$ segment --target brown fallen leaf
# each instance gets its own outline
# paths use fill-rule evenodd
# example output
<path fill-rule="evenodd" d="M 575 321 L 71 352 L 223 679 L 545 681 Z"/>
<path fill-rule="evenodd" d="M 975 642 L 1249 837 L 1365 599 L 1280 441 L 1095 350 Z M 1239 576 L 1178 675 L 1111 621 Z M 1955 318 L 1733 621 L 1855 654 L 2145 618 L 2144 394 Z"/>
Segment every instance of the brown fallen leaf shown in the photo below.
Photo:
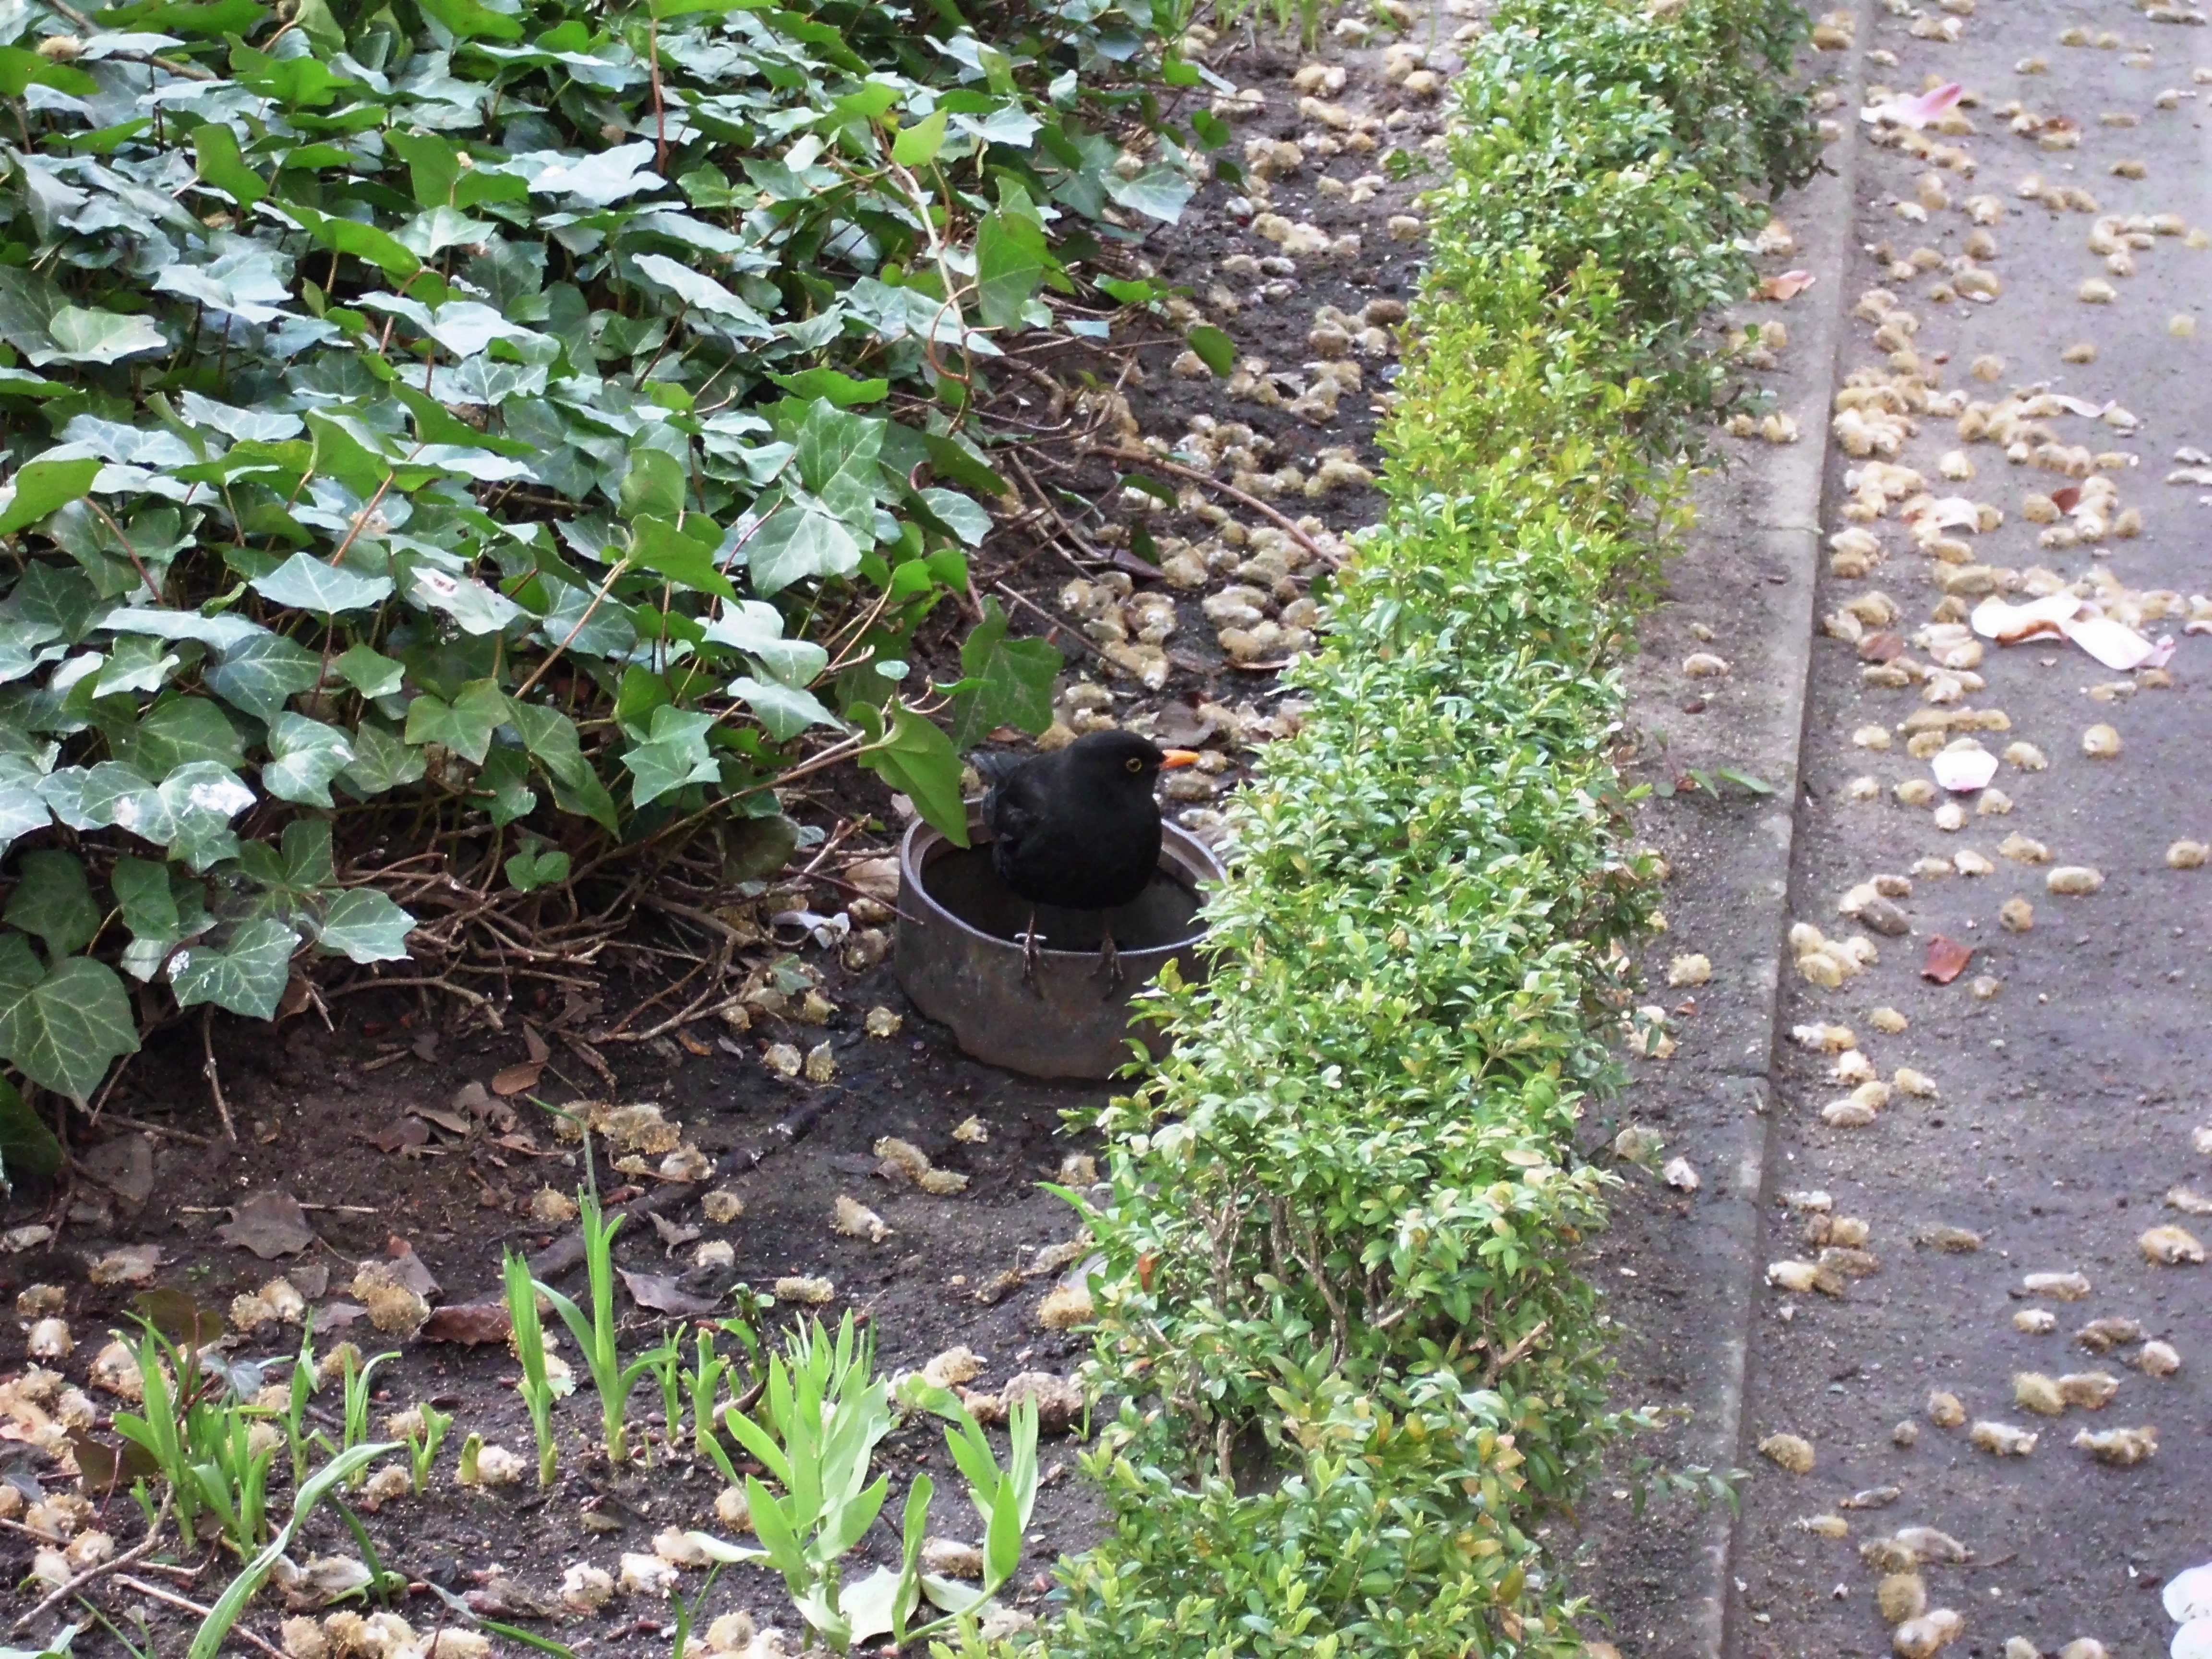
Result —
<path fill-rule="evenodd" d="M 674 1277 L 641 1273 L 617 1268 L 621 1277 L 632 1298 L 641 1308 L 681 1316 L 699 1316 L 715 1311 L 720 1298 L 701 1298 L 684 1291 Z"/>
<path fill-rule="evenodd" d="M 490 1085 L 493 1092 L 504 1098 L 524 1093 L 538 1086 L 544 1067 L 544 1060 L 532 1060 L 507 1066 L 495 1074 Z"/>
<path fill-rule="evenodd" d="M 466 1138 L 473 1127 L 471 1119 L 463 1113 L 445 1108 L 418 1104 L 409 1109 L 411 1113 L 434 1127 L 457 1137 Z"/>
<path fill-rule="evenodd" d="M 406 1152 L 428 1145 L 430 1139 L 429 1127 L 418 1118 L 410 1115 L 403 1118 L 396 1124 L 379 1133 L 363 1136 L 364 1140 L 372 1146 L 388 1154 Z"/>
<path fill-rule="evenodd" d="M 273 1190 L 252 1194 L 230 1209 L 231 1220 L 216 1229 L 218 1237 L 234 1247 L 248 1249 L 264 1261 L 300 1253 L 313 1246 L 316 1237 L 297 1200 L 286 1193 Z"/>
<path fill-rule="evenodd" d="M 1964 945 L 1945 936 L 1936 935 L 1929 940 L 1922 972 L 1923 977 L 1938 985 L 1947 985 L 1955 981 L 1971 962 L 1974 953 L 1973 948 Z"/>
<path fill-rule="evenodd" d="M 1767 277 L 1761 283 L 1760 298 L 1775 302 L 1785 302 L 1813 286 L 1818 278 L 1809 270 L 1796 270 Z"/>
<path fill-rule="evenodd" d="M 529 1060 L 532 1063 L 542 1065 L 550 1060 L 550 1047 L 534 1025 L 526 1022 L 523 1028 L 523 1034 Z"/>
<path fill-rule="evenodd" d="M 512 1331 L 511 1316 L 503 1302 L 482 1302 L 444 1306 L 434 1310 L 419 1334 L 419 1340 L 474 1346 L 506 1342 Z"/>
<path fill-rule="evenodd" d="M 688 1052 L 696 1057 L 703 1058 L 710 1056 L 714 1051 L 712 1045 L 691 1035 L 688 1030 L 679 1030 L 674 1033 L 677 1042 Z"/>
<path fill-rule="evenodd" d="M 383 1265 L 391 1281 L 402 1285 L 428 1300 L 437 1297 L 441 1287 L 406 1239 L 393 1236 L 388 1237 L 386 1249 L 388 1261 Z"/>

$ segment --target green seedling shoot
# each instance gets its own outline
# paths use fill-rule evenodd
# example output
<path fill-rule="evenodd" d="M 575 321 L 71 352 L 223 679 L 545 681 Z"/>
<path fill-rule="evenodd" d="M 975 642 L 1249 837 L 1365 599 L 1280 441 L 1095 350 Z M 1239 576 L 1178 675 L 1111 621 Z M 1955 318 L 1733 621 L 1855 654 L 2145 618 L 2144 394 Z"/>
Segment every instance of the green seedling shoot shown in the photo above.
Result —
<path fill-rule="evenodd" d="M 579 1196 L 591 1308 L 588 1316 L 574 1301 L 540 1281 L 532 1281 L 534 1290 L 550 1303 L 580 1346 L 602 1406 L 604 1441 L 610 1461 L 618 1466 L 629 1461 L 626 1411 L 629 1395 L 641 1376 L 657 1369 L 666 1349 L 665 1345 L 623 1366 L 617 1347 L 618 1327 L 615 1310 L 611 1245 L 622 1219 L 605 1220 L 595 1194 L 585 1190 Z"/>
<path fill-rule="evenodd" d="M 406 1441 L 410 1461 L 411 1490 L 418 1497 L 427 1492 L 433 1464 L 454 1418 L 452 1414 L 441 1412 L 426 1401 L 416 1409 L 423 1427 L 420 1435 L 410 1435 Z"/>
<path fill-rule="evenodd" d="M 518 1389 L 531 1418 L 538 1447 L 540 1487 L 551 1486 L 556 1471 L 556 1449 L 550 1417 L 555 1393 L 549 1377 L 537 1290 L 523 1255 L 511 1250 L 507 1253 L 504 1264 L 505 1290 L 514 1344 L 522 1370 Z"/>
<path fill-rule="evenodd" d="M 986 1573 L 981 1586 L 942 1580 L 919 1569 L 934 1485 L 926 1474 L 911 1482 L 902 1510 L 901 1566 L 878 1568 L 852 1584 L 843 1583 L 843 1562 L 879 1516 L 890 1492 L 886 1477 L 868 1481 L 872 1450 L 895 1424 L 887 1384 L 872 1374 L 872 1347 L 847 1315 L 833 1342 L 817 1321 L 791 1335 L 785 1353 L 770 1358 L 758 1416 L 731 1410 L 722 1420 L 748 1455 L 765 1468 L 781 1492 L 749 1475 L 744 1484 L 758 1547 L 733 1545 L 700 1533 L 691 1535 L 714 1560 L 766 1565 L 781 1574 L 796 1608 L 820 1641 L 839 1654 L 885 1634 L 897 1645 L 939 1632 L 997 1593 L 1015 1572 L 1036 1486 L 1036 1416 L 1032 1401 L 1018 1405 L 1011 1419 L 1012 1458 L 1002 1472 L 982 1431 L 951 1393 L 915 1383 L 905 1403 L 951 1422 L 945 1441 L 984 1524 Z M 908 1623 L 926 1597 L 943 1615 L 918 1626 Z"/>

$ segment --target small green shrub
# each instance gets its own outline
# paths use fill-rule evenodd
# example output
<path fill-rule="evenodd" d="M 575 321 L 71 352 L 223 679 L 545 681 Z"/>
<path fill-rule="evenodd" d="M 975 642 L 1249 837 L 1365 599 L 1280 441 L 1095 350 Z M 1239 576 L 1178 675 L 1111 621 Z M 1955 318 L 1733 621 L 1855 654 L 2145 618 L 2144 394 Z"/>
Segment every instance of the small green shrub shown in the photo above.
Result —
<path fill-rule="evenodd" d="M 1608 1049 L 1628 1000 L 1625 949 L 1648 921 L 1651 882 L 1626 848 L 1625 793 L 1612 768 L 1627 622 L 1686 515 L 1685 471 L 1722 381 L 1698 334 L 1709 308 L 1747 290 L 1757 198 L 1802 179 L 1815 155 L 1802 96 L 1782 85 L 1804 21 L 1784 0 L 1692 0 L 1663 13 L 1611 0 L 1506 0 L 1462 80 L 1451 177 L 1431 198 L 1432 257 L 1389 442 L 1390 512 L 1341 574 L 1325 650 L 1291 672 L 1308 714 L 1231 808 L 1235 875 L 1212 902 L 1210 977 L 1153 994 L 1177 1043 L 1139 1089 L 1099 1115 L 1110 1144 L 1111 1196 L 1088 1218 L 1103 1253 L 1095 1379 L 1122 1402 L 1088 1463 L 1111 1508 L 1112 1534 L 1064 1568 L 1061 1616 L 1012 1649 L 1030 1659 L 1572 1654 L 1580 1609 L 1542 1542 L 1610 1440 L 1640 1420 L 1607 1408 L 1601 1318 L 1574 1264 L 1612 1180 L 1577 1154 L 1577 1121 L 1619 1080 Z"/>

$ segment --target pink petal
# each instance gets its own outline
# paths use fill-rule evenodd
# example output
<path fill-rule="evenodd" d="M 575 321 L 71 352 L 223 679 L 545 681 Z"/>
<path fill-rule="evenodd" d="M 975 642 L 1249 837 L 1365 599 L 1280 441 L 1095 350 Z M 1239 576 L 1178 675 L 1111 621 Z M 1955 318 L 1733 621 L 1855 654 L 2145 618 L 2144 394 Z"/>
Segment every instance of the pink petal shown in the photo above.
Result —
<path fill-rule="evenodd" d="M 1963 85 L 1956 82 L 1944 84 L 1915 97 L 1893 97 L 1862 111 L 1862 118 L 1871 123 L 1885 121 L 1918 129 L 1937 122 L 1956 106 L 1963 94 Z"/>
<path fill-rule="evenodd" d="M 2070 592 L 2059 592 L 2020 606 L 1994 598 L 1984 600 L 1971 615 L 1970 623 L 1975 634 L 2008 644 L 2053 634 L 2080 611 L 2082 602 Z"/>
<path fill-rule="evenodd" d="M 2096 616 L 2064 620 L 2058 624 L 2060 632 L 2107 668 L 2125 672 L 2143 665 L 2157 649 L 2148 640 L 2112 618 Z"/>

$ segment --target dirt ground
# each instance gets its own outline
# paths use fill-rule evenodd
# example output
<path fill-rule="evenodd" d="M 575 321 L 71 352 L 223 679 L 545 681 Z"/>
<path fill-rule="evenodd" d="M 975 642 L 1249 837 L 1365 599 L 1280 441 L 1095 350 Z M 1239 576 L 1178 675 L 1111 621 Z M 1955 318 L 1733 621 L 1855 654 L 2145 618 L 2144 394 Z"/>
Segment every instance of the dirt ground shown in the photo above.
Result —
<path fill-rule="evenodd" d="M 445 1340 L 471 1317 L 436 1315 L 416 1340 L 387 1341 L 361 1315 L 349 1288 L 362 1261 L 407 1256 L 437 1309 L 496 1301 L 502 1249 L 544 1252 L 570 1230 L 535 1218 L 541 1190 L 574 1191 L 583 1170 L 555 1113 L 587 1102 L 655 1102 L 715 1168 L 621 1235 L 617 1266 L 676 1285 L 711 1315 L 672 1317 L 621 1296 L 626 1351 L 749 1306 L 744 1297 L 792 1274 L 832 1281 L 826 1316 L 859 1315 L 888 1374 L 963 1344 L 981 1357 L 981 1389 L 1025 1371 L 1075 1375 L 1086 1339 L 1039 1325 L 1040 1301 L 1084 1268 L 1074 1213 L 1038 1183 L 1090 1178 L 1081 1126 L 1113 1085 L 1042 1085 L 975 1064 L 905 1005 L 890 964 L 822 948 L 788 927 L 745 956 L 790 994 L 785 1014 L 756 1005 L 748 1029 L 705 1018 L 641 1042 L 574 1040 L 593 1031 L 646 1031 L 684 1002 L 668 985 L 701 948 L 699 932 L 650 918 L 599 963 L 507 1004 L 499 1031 L 473 1006 L 422 987 L 338 996 L 270 1030 L 217 1020 L 211 1059 L 240 1140 L 222 1138 L 196 1024 L 161 1031 L 69 1139 L 73 1166 L 61 1187 L 9 1198 L 0 1292 L 58 1287 L 76 1351 L 48 1365 L 80 1386 L 109 1330 L 125 1327 L 137 1286 L 90 1282 L 91 1265 L 128 1245 L 159 1250 L 151 1280 L 219 1311 L 283 1273 L 317 1310 L 317 1339 L 398 1355 L 376 1374 L 376 1415 L 427 1401 L 456 1416 L 432 1489 L 361 1517 L 385 1566 L 413 1583 L 398 1608 L 424 1632 L 448 1616 L 434 1585 L 590 1654 L 665 1655 L 672 1615 L 664 1598 L 624 1594 L 595 1616 L 562 1610 L 554 1591 L 570 1563 L 617 1566 L 668 1527 L 715 1528 L 714 1472 L 655 1444 L 659 1395 L 648 1382 L 632 1398 L 652 1462 L 617 1473 L 589 1450 L 598 1418 L 588 1385 L 557 1409 L 560 1480 L 471 1492 L 453 1482 L 454 1453 L 468 1433 L 526 1455 L 532 1443 L 505 1343 Z M 1243 35 L 1222 41 L 1215 64 L 1265 101 L 1236 122 L 1237 160 L 1250 139 L 1304 143 L 1298 167 L 1262 189 L 1216 181 L 1176 229 L 1152 232 L 1134 252 L 1235 337 L 1248 375 L 1237 389 L 1176 372 L 1181 330 L 1149 318 L 1127 326 L 1140 368 L 1048 354 L 1036 360 L 1075 387 L 1086 370 L 1120 379 L 1140 433 L 1181 446 L 1197 416 L 1248 423 L 1243 465 L 1313 474 L 1325 448 L 1376 470 L 1371 438 L 1395 349 L 1362 358 L 1365 385 L 1323 420 L 1290 409 L 1324 372 L 1310 336 L 1324 306 L 1358 320 L 1371 302 L 1411 296 L 1419 249 L 1386 233 L 1421 183 L 1383 179 L 1378 154 L 1438 131 L 1434 107 L 1407 108 L 1378 75 L 1381 41 L 1334 43 L 1323 56 L 1351 74 L 1337 100 L 1365 118 L 1370 141 L 1352 149 L 1300 111 L 1291 78 L 1307 56 Z M 1200 584 L 1135 583 L 1175 599 L 1170 677 L 1158 690 L 1105 670 L 1065 602 L 1071 542 L 1107 552 L 1149 533 L 1161 552 L 1220 544 L 1221 523 L 1188 509 L 1215 502 L 1249 530 L 1274 523 L 1230 494 L 1189 489 L 1175 511 L 1115 487 L 1113 470 L 1040 441 L 1029 453 L 1077 530 L 1056 548 L 1021 530 L 994 538 L 977 562 L 977 590 L 1012 589 L 1016 634 L 1051 632 L 1069 658 L 1063 717 L 1120 722 L 1221 757 L 1187 779 L 1168 811 L 1204 837 L 1219 834 L 1212 800 L 1287 722 L 1269 665 L 1231 666 L 1204 602 L 1230 583 L 1267 581 L 1218 553 Z M 833 915 L 852 902 L 851 866 L 891 851 L 901 820 L 869 781 L 840 777 L 786 799 L 786 811 L 820 832 L 812 877 L 780 887 L 769 902 Z M 139 1569 L 170 1601 L 107 1580 L 88 1593 L 150 1653 L 180 1653 L 193 1620 L 175 1603 L 211 1601 L 234 1566 L 220 1553 L 163 1552 Z M 1097 1505 L 1076 1469 L 1082 1424 L 1046 1440 L 1043 1480 L 1019 1578 L 1001 1604 L 1042 1611 L 1054 1559 L 1096 1535 Z M 225 1236 L 234 1206 L 270 1193 L 298 1202 L 309 1236 L 264 1257 Z M 1326 541 L 1374 520 L 1381 498 L 1356 481 L 1275 501 Z M 701 1620 L 738 1607 L 795 1628 L 778 1580 L 738 1570 L 719 1577 Z M 883 1178 L 874 1146 L 899 1137 L 969 1184 L 941 1198 Z M 1291 261 L 1249 228 L 1265 209 L 1362 245 Z M 914 1472 L 947 1462 L 934 1429 L 908 1427 L 884 1446 L 894 1517 Z M 41 1540 L 20 1520 L 0 1520 L 0 1576 L 25 1582 Z M 294 1559 L 359 1553 L 342 1519 L 325 1510 L 292 1551 Z M 783 1076 L 763 1059 L 774 1043 L 827 1052 L 832 1080 Z M 1323 566 L 1300 554 L 1261 604 L 1273 613 L 1326 579 Z M 875 1244 L 831 1230 L 841 1195 L 872 1207 L 890 1231 Z M 73 1486 L 53 1462 L 18 1455 L 7 1468 L 24 1497 Z M 295 1325 L 234 1339 L 232 1358 L 277 1359 L 297 1347 Z M 658 1178 L 608 1170 L 596 1169 L 607 1202 L 670 1196 Z M 143 1525 L 126 1496 L 112 1498 L 94 1522 L 127 1548 Z M 0 1380 L 23 1381 L 27 1318 L 0 1340 Z M 939 1497 L 935 1533 L 973 1535 L 964 1500 Z M 743 1214 L 715 1225 L 698 1200 L 711 1188 L 742 1199 Z M 273 1641 L 279 1612 L 267 1596 L 245 1620 L 248 1637 Z M 860 1553 L 886 1560 L 896 1540 L 884 1522 Z M 122 1651 L 97 1629 L 79 1638 L 79 1655 Z M 727 1244 L 728 1265 L 696 1265 L 702 1248 Z M 870 1035 L 870 1010 L 888 1011 L 896 1035 Z M 115 1398 L 93 1391 L 103 1438 Z M 580 1297 L 582 1273 L 567 1269 L 554 1282 Z"/>

